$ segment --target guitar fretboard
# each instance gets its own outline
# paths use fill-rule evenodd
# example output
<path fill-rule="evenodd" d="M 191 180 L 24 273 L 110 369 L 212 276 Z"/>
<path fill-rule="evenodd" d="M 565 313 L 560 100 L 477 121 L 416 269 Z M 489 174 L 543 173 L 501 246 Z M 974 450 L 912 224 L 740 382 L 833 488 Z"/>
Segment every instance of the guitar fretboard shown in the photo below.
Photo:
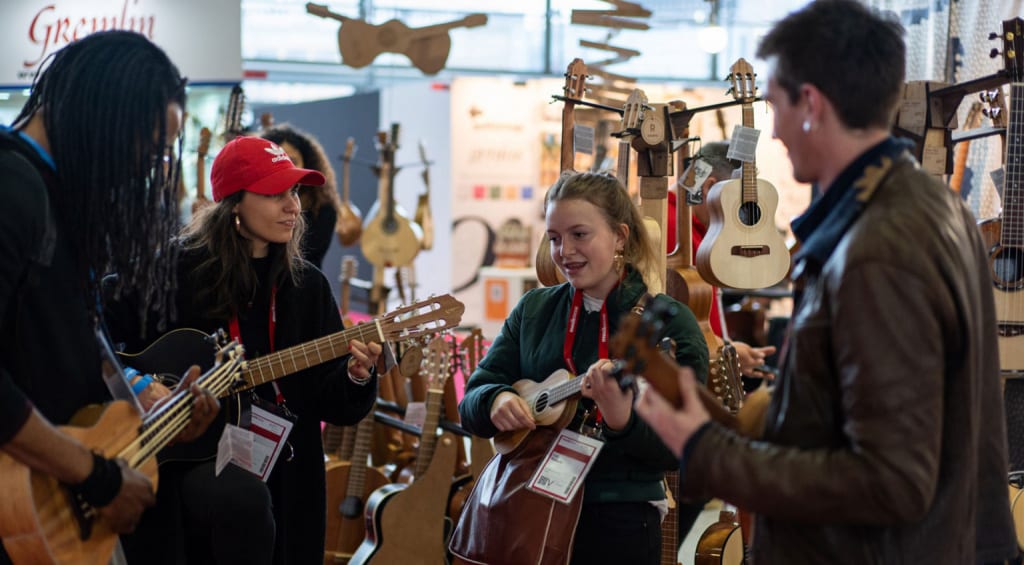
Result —
<path fill-rule="evenodd" d="M 1002 222 L 1001 243 L 1003 247 L 1017 247 L 1024 246 L 1024 184 L 1024 138 L 1024 83 L 1013 83 L 1011 86 L 1010 113 L 1008 126 L 1006 163 L 1005 168 L 1005 184 L 1002 197 Z"/>
<path fill-rule="evenodd" d="M 758 201 L 757 186 L 757 174 L 755 161 L 753 158 L 749 161 L 742 162 L 742 202 L 746 203 Z M 754 127 L 753 106 L 751 103 L 744 103 L 742 106 L 742 126 L 750 128 Z"/>
<path fill-rule="evenodd" d="M 365 485 L 366 473 L 366 468 L 371 447 L 374 423 L 372 409 L 371 413 L 358 424 L 352 458 L 350 463 L 349 480 L 346 492 L 347 496 L 361 499 Z"/>

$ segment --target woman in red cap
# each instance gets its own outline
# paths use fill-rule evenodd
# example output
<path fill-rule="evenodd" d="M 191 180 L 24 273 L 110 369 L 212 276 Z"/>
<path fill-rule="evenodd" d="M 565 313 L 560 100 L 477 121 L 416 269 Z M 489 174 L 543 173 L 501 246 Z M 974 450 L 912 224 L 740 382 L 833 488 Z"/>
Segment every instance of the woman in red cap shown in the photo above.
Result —
<path fill-rule="evenodd" d="M 349 345 L 350 354 L 254 388 L 255 399 L 247 391 L 225 400 L 229 421 L 238 406 L 250 404 L 253 411 L 264 409 L 294 420 L 294 426 L 265 485 L 256 475 L 230 464 L 217 476 L 213 456 L 222 426 L 211 426 L 205 461 L 167 461 L 162 465 L 158 505 L 145 514 L 136 532 L 125 544 L 132 562 L 161 563 L 313 563 L 323 561 L 326 500 L 320 421 L 341 425 L 354 424 L 368 413 L 376 396 L 375 364 L 382 347 L 353 340 Z M 216 157 L 211 172 L 214 205 L 201 210 L 179 237 L 177 312 L 171 317 L 175 327 L 192 327 L 209 333 L 223 327 L 242 342 L 249 360 L 344 329 L 330 286 L 324 275 L 301 257 L 299 245 L 304 228 L 297 185 L 321 185 L 325 180 L 321 172 L 295 167 L 282 147 L 257 137 L 240 137 L 228 143 Z M 131 317 L 116 316 L 112 332 L 134 352 L 160 334 L 153 327 L 141 332 Z M 152 547 L 183 546 L 185 556 L 153 555 Z M 177 537 L 180 543 L 168 543 L 168 536 Z"/>

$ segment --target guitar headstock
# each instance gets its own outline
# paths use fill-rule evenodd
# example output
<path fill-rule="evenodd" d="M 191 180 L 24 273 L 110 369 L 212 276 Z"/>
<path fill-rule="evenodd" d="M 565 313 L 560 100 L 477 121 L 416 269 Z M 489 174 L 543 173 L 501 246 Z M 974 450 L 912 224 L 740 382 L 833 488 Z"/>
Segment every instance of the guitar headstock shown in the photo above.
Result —
<path fill-rule="evenodd" d="M 1024 35 L 1024 19 L 1018 18 L 1004 20 L 1002 24 L 1002 54 L 1004 65 L 1004 71 L 1014 83 L 1024 80 Z"/>
<path fill-rule="evenodd" d="M 305 5 L 307 13 L 318 16 L 322 18 L 326 18 L 330 17 L 331 13 L 327 6 L 322 4 L 317 4 L 310 2 Z"/>
<path fill-rule="evenodd" d="M 756 93 L 755 74 L 751 65 L 744 59 L 740 57 L 730 68 L 730 73 L 727 79 L 732 83 L 729 91 L 735 100 L 750 104 L 756 97 Z"/>
<path fill-rule="evenodd" d="M 435 337 L 429 342 L 424 350 L 423 360 L 421 366 L 421 373 L 425 378 L 429 390 L 436 392 L 443 392 L 445 383 L 451 374 L 450 348 L 443 334 Z"/>
<path fill-rule="evenodd" d="M 575 58 L 568 66 L 565 75 L 564 95 L 568 98 L 580 100 L 584 98 L 586 91 L 586 82 L 588 70 L 583 60 L 579 58 Z"/>
<path fill-rule="evenodd" d="M 243 89 L 240 85 L 235 85 L 231 91 L 227 108 L 225 115 L 225 124 L 224 131 L 225 141 L 230 141 L 236 136 L 242 134 L 244 129 L 242 125 L 242 117 L 245 105 L 245 97 Z"/>
<path fill-rule="evenodd" d="M 665 334 L 668 322 L 679 314 L 679 306 L 662 295 L 647 300 L 642 314 L 629 313 L 622 317 L 618 330 L 609 343 L 609 352 L 617 361 L 616 377 L 624 390 L 632 384 L 631 375 L 643 375 L 667 399 L 678 404 L 680 399 L 676 374 L 672 368 L 674 364 L 664 355 L 660 347 L 660 343 Z"/>
<path fill-rule="evenodd" d="M 199 138 L 199 142 L 197 152 L 199 159 L 204 159 L 208 155 L 212 134 L 210 128 L 204 127 L 200 129 Z"/>
<path fill-rule="evenodd" d="M 387 341 L 404 340 L 424 335 L 433 334 L 452 329 L 461 322 L 461 318 L 465 310 L 465 306 L 449 294 L 427 298 L 407 306 L 403 306 L 384 315 L 381 319 L 382 332 Z"/>
<path fill-rule="evenodd" d="M 260 117 L 260 122 L 262 130 L 267 130 L 274 126 L 274 118 L 272 113 L 268 112 L 263 112 Z"/>
<path fill-rule="evenodd" d="M 488 20 L 488 16 L 483 13 L 474 13 L 467 16 L 461 20 L 462 25 L 468 28 L 482 26 L 486 24 Z"/>
<path fill-rule="evenodd" d="M 425 184 L 429 187 L 429 168 L 431 163 L 427 156 L 425 145 L 421 138 L 418 142 L 418 149 L 420 160 L 424 167 L 421 176 Z"/>
<path fill-rule="evenodd" d="M 1008 125 L 1007 110 L 1002 88 L 1000 87 L 991 90 L 983 91 L 979 94 L 980 99 L 987 105 L 981 111 L 983 114 L 991 119 L 993 127 L 1001 127 L 1006 128 Z M 971 119 L 970 113 L 966 121 L 970 125 Z M 972 105 L 972 113 L 975 107 Z M 967 124 L 967 128 L 973 127 Z M 980 104 L 976 103 L 980 108 Z"/>
<path fill-rule="evenodd" d="M 346 255 L 342 258 L 341 269 L 341 276 L 344 281 L 349 281 L 355 277 L 357 270 L 358 262 L 354 255 Z"/>
<path fill-rule="evenodd" d="M 634 89 L 628 97 L 623 107 L 623 113 L 621 121 L 621 135 L 635 136 L 640 134 L 640 128 L 644 117 L 644 113 L 648 107 L 648 98 L 642 89 Z"/>

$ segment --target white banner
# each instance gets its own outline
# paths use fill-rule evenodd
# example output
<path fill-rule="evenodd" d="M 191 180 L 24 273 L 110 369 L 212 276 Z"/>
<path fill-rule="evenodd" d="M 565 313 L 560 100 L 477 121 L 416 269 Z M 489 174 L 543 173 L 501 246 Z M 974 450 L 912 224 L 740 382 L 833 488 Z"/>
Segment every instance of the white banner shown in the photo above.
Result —
<path fill-rule="evenodd" d="M 236 82 L 242 79 L 241 45 L 241 15 L 240 0 L 51 0 L 4 0 L 0 22 L 0 52 L 5 54 L 0 60 L 0 86 L 29 86 L 46 57 L 63 47 L 96 31 L 119 29 L 136 31 L 146 36 L 162 47 L 190 82 Z"/>

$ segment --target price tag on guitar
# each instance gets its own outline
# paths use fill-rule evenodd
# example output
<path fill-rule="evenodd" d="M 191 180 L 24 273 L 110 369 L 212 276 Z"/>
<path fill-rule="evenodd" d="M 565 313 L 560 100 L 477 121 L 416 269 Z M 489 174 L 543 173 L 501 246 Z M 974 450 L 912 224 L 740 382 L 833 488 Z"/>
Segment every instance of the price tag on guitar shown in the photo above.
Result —
<path fill-rule="evenodd" d="M 564 428 L 557 437 L 538 469 L 527 484 L 529 490 L 566 504 L 570 503 L 575 497 L 603 446 L 603 442 Z"/>

